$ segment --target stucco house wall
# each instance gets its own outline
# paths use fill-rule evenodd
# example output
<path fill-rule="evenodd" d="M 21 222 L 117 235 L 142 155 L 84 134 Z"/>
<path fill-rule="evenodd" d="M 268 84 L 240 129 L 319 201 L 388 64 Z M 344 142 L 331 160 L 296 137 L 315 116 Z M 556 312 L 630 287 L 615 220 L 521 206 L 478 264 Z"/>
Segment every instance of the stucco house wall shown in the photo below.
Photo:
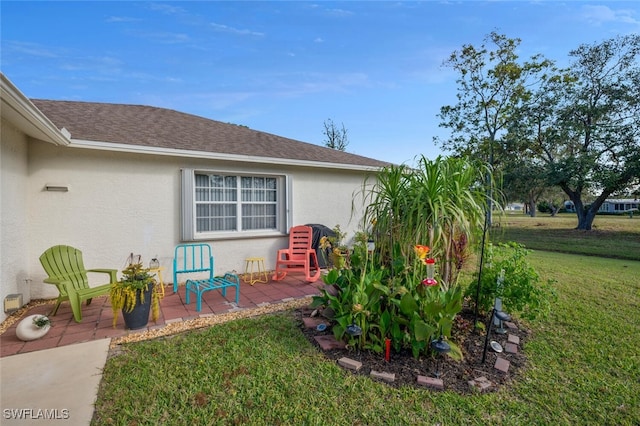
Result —
<path fill-rule="evenodd" d="M 6 295 L 22 293 L 26 303 L 29 299 L 30 286 L 28 282 L 29 272 L 26 260 L 29 256 L 28 248 L 26 211 L 28 211 L 27 198 L 23 195 L 26 191 L 28 176 L 27 151 L 27 136 L 3 118 L 1 125 L 0 156 L 0 281 L 0 296 L 4 302 Z M 1 309 L 0 314 L 1 319 L 7 317 Z"/>
<path fill-rule="evenodd" d="M 156 256 L 166 269 L 163 275 L 166 281 L 171 281 L 173 251 L 180 238 L 180 168 L 208 169 L 222 172 L 233 171 L 250 171 L 254 173 L 284 173 L 290 176 L 292 184 L 291 195 L 292 224 L 319 223 L 332 227 L 338 224 L 351 235 L 357 230 L 358 218 L 351 218 L 351 206 L 354 194 L 361 188 L 363 177 L 361 172 L 338 172 L 331 170 L 249 164 L 238 162 L 208 160 L 147 154 L 135 154 L 55 146 L 39 141 L 31 141 L 29 151 L 29 177 L 26 191 L 31 207 L 28 212 L 30 246 L 28 252 L 32 283 L 30 296 L 36 298 L 57 296 L 55 287 L 41 283 L 46 276 L 39 265 L 38 256 L 52 245 L 65 244 L 81 248 L 87 268 L 115 268 L 121 270 L 129 253 L 141 254 L 145 263 Z M 276 250 L 288 246 L 288 236 L 282 235 L 277 237 L 250 237 L 205 241 L 212 245 L 216 264 L 216 274 L 233 270 L 243 272 L 245 257 L 264 256 L 267 268 L 274 268 Z M 68 186 L 68 192 L 49 192 L 44 189 L 47 182 Z"/>

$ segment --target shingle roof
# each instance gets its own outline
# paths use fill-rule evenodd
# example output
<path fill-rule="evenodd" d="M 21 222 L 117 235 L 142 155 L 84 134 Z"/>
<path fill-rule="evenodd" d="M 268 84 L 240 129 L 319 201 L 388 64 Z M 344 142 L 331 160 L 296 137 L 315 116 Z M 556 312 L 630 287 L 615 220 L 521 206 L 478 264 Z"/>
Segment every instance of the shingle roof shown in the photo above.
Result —
<path fill-rule="evenodd" d="M 217 121 L 168 109 L 147 106 L 86 102 L 31 99 L 35 106 L 52 121 L 59 129 L 66 128 L 71 134 L 72 139 L 135 145 L 149 147 L 264 157 L 375 167 L 385 166 L 389 163 L 308 143 L 250 129 L 246 127 Z"/>

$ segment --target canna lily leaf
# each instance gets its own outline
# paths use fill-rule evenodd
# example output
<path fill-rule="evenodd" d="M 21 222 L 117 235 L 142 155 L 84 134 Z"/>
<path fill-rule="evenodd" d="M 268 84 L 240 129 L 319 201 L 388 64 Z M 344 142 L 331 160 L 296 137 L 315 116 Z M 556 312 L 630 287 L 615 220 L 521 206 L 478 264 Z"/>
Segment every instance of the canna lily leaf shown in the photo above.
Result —
<path fill-rule="evenodd" d="M 419 342 L 425 341 L 426 340 L 430 340 L 430 337 L 435 333 L 435 327 L 432 326 L 421 320 L 415 320 L 413 325 L 414 335 L 415 339 Z"/>
<path fill-rule="evenodd" d="M 411 317 L 418 309 L 418 305 L 413 297 L 410 293 L 405 293 L 401 300 L 400 307 L 403 314 Z"/>

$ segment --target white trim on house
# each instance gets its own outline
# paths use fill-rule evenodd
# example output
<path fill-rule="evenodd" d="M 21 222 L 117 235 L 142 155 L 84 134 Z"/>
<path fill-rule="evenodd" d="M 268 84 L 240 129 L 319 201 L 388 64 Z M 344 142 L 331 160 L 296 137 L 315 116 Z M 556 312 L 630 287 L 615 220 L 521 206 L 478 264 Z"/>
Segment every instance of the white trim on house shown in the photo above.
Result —
<path fill-rule="evenodd" d="M 85 140 L 80 140 L 72 138 L 69 147 L 85 148 L 121 152 L 149 154 L 214 160 L 235 161 L 249 163 L 254 163 L 305 167 L 316 168 L 323 168 L 358 171 L 378 171 L 381 167 L 366 166 L 315 161 L 287 159 L 261 156 L 252 156 L 198 151 L 162 148 L 107 142 L 101 142 Z"/>
<path fill-rule="evenodd" d="M 6 118 L 17 126 L 29 136 L 38 139 L 57 145 L 70 145 L 69 134 L 65 129 L 60 130 L 27 98 L 8 80 L 4 74 L 0 73 L 1 81 L 0 87 L 1 91 L 2 109 L 2 116 Z"/>

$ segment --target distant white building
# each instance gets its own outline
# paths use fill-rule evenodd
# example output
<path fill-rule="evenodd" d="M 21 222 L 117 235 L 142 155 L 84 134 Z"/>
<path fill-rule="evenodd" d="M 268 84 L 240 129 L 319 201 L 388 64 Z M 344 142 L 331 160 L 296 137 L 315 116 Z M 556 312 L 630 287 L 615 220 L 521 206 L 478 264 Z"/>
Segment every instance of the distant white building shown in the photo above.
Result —
<path fill-rule="evenodd" d="M 637 198 L 635 199 L 609 199 L 605 200 L 598 210 L 599 212 L 614 213 L 621 213 L 628 212 L 632 210 L 638 211 L 639 205 L 640 203 Z"/>
<path fill-rule="evenodd" d="M 600 213 L 618 213 L 622 214 L 631 211 L 638 211 L 640 205 L 640 201 L 636 198 L 637 199 L 608 199 L 603 202 L 598 211 Z M 564 206 L 567 211 L 572 212 L 576 211 L 574 205 L 572 201 L 565 201 Z"/>
<path fill-rule="evenodd" d="M 505 210 L 510 211 L 522 211 L 524 207 L 523 203 L 510 203 L 506 205 Z"/>

